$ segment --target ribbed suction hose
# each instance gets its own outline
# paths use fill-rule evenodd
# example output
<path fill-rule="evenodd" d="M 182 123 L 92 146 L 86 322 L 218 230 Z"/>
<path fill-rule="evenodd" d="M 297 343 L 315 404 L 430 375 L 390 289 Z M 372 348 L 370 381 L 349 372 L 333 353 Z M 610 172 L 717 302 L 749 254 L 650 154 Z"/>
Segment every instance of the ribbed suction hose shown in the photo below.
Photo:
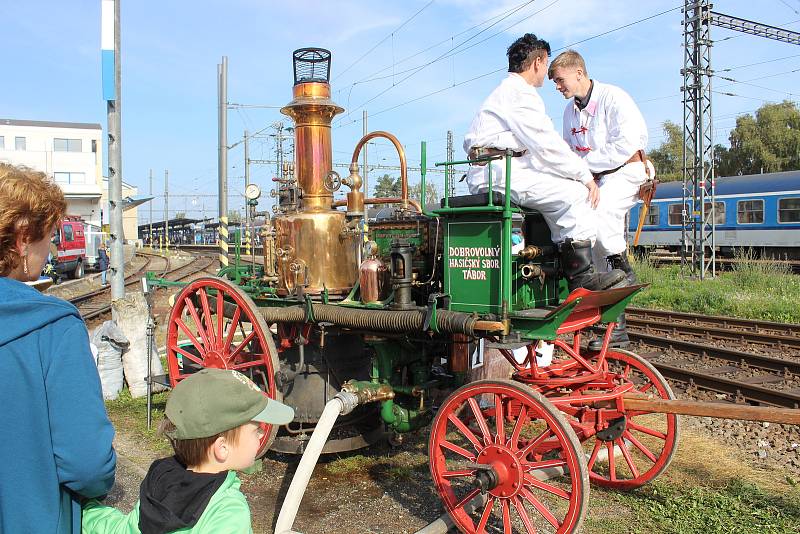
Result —
<path fill-rule="evenodd" d="M 312 311 L 316 322 L 328 322 L 341 327 L 391 333 L 422 331 L 426 314 L 426 310 L 405 310 L 401 311 L 381 310 L 351 309 L 340 306 L 312 303 Z M 445 310 L 436 310 L 436 327 L 441 332 L 474 335 L 477 318 L 470 314 Z M 268 323 L 277 322 L 306 322 L 306 308 L 300 305 L 280 308 L 262 308 L 258 309 Z"/>

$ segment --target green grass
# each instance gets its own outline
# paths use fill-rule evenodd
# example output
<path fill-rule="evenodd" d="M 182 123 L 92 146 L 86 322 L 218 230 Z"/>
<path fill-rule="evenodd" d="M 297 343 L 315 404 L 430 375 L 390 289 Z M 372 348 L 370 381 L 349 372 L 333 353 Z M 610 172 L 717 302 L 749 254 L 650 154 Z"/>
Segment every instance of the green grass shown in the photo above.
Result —
<path fill-rule="evenodd" d="M 693 280 L 681 273 L 681 266 L 656 267 L 647 260 L 635 261 L 634 268 L 641 282 L 651 284 L 649 288 L 635 296 L 632 305 L 653 308 L 784 322 L 800 323 L 800 307 L 796 306 L 800 298 L 800 276 L 791 274 L 786 264 L 779 261 L 755 261 L 750 253 L 741 253 L 738 258 L 744 261 L 737 264 L 733 271 L 718 273 L 717 277 L 703 280 Z"/>
<path fill-rule="evenodd" d="M 164 437 L 157 435 L 156 431 L 164 413 L 164 409 L 168 393 L 158 393 L 153 395 L 152 428 L 148 430 L 147 425 L 147 397 L 132 398 L 127 387 L 124 387 L 117 399 L 105 402 L 107 412 L 115 428 L 120 429 L 125 429 L 126 433 L 134 436 L 142 441 L 146 448 L 159 453 L 170 454 L 172 450 L 168 442 Z"/>
<path fill-rule="evenodd" d="M 646 527 L 647 532 L 660 532 L 678 534 L 714 534 L 718 533 L 759 534 L 800 533 L 800 498 L 796 495 L 778 495 L 767 492 L 750 483 L 735 479 L 720 487 L 681 487 L 657 481 L 653 484 L 631 494 L 618 494 L 619 499 L 632 510 L 635 517 L 635 524 Z"/>

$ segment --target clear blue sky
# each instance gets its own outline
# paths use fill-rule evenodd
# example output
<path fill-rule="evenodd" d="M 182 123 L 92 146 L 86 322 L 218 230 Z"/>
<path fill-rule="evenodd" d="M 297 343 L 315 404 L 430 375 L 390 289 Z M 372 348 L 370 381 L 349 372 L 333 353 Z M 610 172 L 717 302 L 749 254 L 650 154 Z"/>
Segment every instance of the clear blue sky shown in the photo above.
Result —
<path fill-rule="evenodd" d="M 148 193 L 150 168 L 155 174 L 154 195 L 162 195 L 164 170 L 170 173 L 171 212 L 184 211 L 197 218 L 204 203 L 208 216 L 216 211 L 216 199 L 193 195 L 216 194 L 217 154 L 216 67 L 223 55 L 229 56 L 229 102 L 272 107 L 229 110 L 229 144 L 240 139 L 244 130 L 258 131 L 277 121 L 291 122 L 275 109 L 291 101 L 293 49 L 309 46 L 327 47 L 333 54 L 332 83 L 335 101 L 348 110 L 334 122 L 334 161 L 347 162 L 362 131 L 361 110 L 368 110 L 370 130 L 384 129 L 398 136 L 408 151 L 410 164 L 419 165 L 419 141 L 428 140 L 429 163 L 445 159 L 446 130 L 454 131 L 457 158 L 461 156 L 462 136 L 479 104 L 505 75 L 505 49 L 520 34 L 531 31 L 548 40 L 554 51 L 684 3 L 679 0 L 504 0 L 488 5 L 482 0 L 329 1 L 285 2 L 262 0 L 193 1 L 175 0 L 168 2 L 122 0 L 123 179 Z M 0 87 L 0 118 L 106 123 L 105 104 L 101 98 L 100 65 L 100 0 L 18 2 L 0 0 L 4 48 L 4 79 Z M 664 140 L 660 125 L 666 119 L 681 124 L 682 13 L 677 9 L 663 15 L 573 46 L 585 56 L 591 77 L 624 87 L 639 104 L 650 129 L 651 149 Z M 714 28 L 712 60 L 716 72 L 745 84 L 715 79 L 714 88 L 737 96 L 714 95 L 715 140 L 725 144 L 738 114 L 752 112 L 765 102 L 797 99 L 792 90 L 800 84 L 800 47 Z M 800 0 L 716 0 L 715 11 L 790 29 L 800 29 Z M 241 144 L 229 152 L 230 207 L 240 207 L 243 184 L 243 156 Z M 541 93 L 558 129 L 565 101 L 548 80 Z M 370 151 L 371 163 L 398 164 L 390 144 L 378 142 Z M 274 157 L 273 138 L 253 139 L 250 158 Z M 274 167 L 252 165 L 251 178 L 268 191 Z M 161 220 L 161 198 L 153 202 Z M 148 209 L 140 209 L 140 220 L 146 221 Z"/>

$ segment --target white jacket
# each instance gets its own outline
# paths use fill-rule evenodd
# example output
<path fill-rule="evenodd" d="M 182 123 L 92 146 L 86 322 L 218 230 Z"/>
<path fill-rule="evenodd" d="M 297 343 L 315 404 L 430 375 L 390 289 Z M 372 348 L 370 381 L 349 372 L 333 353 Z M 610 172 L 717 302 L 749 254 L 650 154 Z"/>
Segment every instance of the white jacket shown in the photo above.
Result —
<path fill-rule="evenodd" d="M 519 74 L 510 73 L 482 104 L 465 137 L 463 146 L 466 153 L 473 147 L 488 147 L 518 150 L 527 150 L 526 154 L 512 159 L 511 184 L 512 190 L 519 192 L 527 189 L 526 185 L 540 178 L 559 178 L 587 183 L 593 178 L 584 160 L 575 155 L 559 136 L 545 110 L 544 103 L 535 88 L 526 82 Z M 487 166 L 471 166 L 467 176 L 467 182 L 471 192 L 475 192 L 487 184 Z M 504 160 L 494 161 L 492 180 L 494 190 L 503 183 Z"/>
<path fill-rule="evenodd" d="M 593 174 L 621 167 L 637 151 L 646 147 L 648 140 L 647 126 L 638 108 L 631 97 L 623 90 L 615 86 L 594 81 L 589 103 L 582 111 L 578 109 L 572 98 L 566 106 L 563 119 L 563 137 L 575 153 L 583 157 Z"/>

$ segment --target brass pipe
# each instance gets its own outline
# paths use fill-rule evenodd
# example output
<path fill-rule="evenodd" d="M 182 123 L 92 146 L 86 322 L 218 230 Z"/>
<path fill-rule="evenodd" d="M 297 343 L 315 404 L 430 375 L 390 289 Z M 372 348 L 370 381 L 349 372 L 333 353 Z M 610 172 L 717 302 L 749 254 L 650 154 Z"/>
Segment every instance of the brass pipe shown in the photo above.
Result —
<path fill-rule="evenodd" d="M 281 113 L 291 117 L 295 124 L 294 135 L 295 145 L 295 176 L 299 185 L 303 192 L 303 211 L 328 211 L 333 194 L 324 187 L 324 180 L 332 168 L 331 122 L 334 116 L 345 111 L 330 99 L 330 84 L 323 82 L 305 82 L 293 86 L 293 100 L 281 109 Z"/>
<path fill-rule="evenodd" d="M 374 131 L 363 136 L 354 149 L 350 167 L 351 173 L 355 170 L 357 174 L 359 167 L 358 161 L 361 149 L 370 140 L 377 137 L 383 137 L 391 142 L 397 150 L 400 161 L 401 173 L 401 202 L 403 209 L 407 209 L 409 203 L 408 194 L 407 165 L 405 152 L 399 141 L 394 135 L 384 131 Z"/>
<path fill-rule="evenodd" d="M 395 204 L 402 203 L 402 198 L 390 197 L 388 198 L 374 198 L 364 199 L 364 204 L 371 204 L 375 205 L 384 204 Z M 420 203 L 413 199 L 407 199 L 407 203 L 419 213 L 422 213 L 422 209 Z M 332 203 L 331 207 L 335 208 L 347 205 L 347 200 L 339 200 Z"/>

